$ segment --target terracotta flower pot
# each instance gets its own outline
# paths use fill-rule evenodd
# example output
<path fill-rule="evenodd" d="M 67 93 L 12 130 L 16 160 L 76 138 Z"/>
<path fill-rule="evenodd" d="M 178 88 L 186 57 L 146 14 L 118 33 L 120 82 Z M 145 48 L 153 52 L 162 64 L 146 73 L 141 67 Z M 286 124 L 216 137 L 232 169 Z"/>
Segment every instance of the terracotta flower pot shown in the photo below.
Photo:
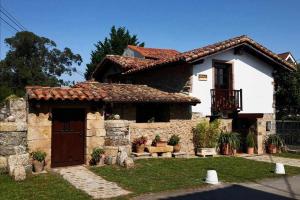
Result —
<path fill-rule="evenodd" d="M 173 151 L 176 152 L 180 152 L 181 147 L 180 144 L 176 144 L 178 145 L 173 146 Z"/>
<path fill-rule="evenodd" d="M 136 148 L 136 152 L 139 153 L 143 153 L 145 148 L 145 145 L 143 144 L 141 145 L 137 145 Z"/>
<path fill-rule="evenodd" d="M 277 149 L 276 145 L 270 144 L 268 146 L 268 151 L 270 154 L 274 154 L 277 153 Z"/>
<path fill-rule="evenodd" d="M 254 153 L 254 147 L 248 147 L 247 150 L 247 154 L 253 155 Z"/>
<path fill-rule="evenodd" d="M 237 150 L 235 149 L 234 149 L 230 152 L 232 152 L 232 155 L 236 155 L 237 154 Z"/>
<path fill-rule="evenodd" d="M 41 161 L 35 160 L 33 160 L 33 165 L 34 171 L 38 173 L 43 171 L 44 169 L 45 161 L 39 162 Z"/>
<path fill-rule="evenodd" d="M 222 144 L 221 150 L 221 154 L 224 155 L 230 155 L 231 153 L 230 147 L 229 144 Z"/>

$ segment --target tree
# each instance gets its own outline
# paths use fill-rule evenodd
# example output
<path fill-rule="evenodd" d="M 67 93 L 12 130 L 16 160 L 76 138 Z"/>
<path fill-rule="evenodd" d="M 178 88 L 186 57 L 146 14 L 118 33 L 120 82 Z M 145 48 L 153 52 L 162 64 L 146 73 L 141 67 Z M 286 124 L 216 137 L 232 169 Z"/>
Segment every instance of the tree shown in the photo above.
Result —
<path fill-rule="evenodd" d="M 109 54 L 114 55 L 122 55 L 124 50 L 127 46 L 127 45 L 144 46 L 144 42 L 140 43 L 136 35 L 131 35 L 129 31 L 124 27 L 120 27 L 116 29 L 115 25 L 114 27 L 113 25 L 110 32 L 109 37 L 106 37 L 103 41 L 99 41 L 95 44 L 96 50 L 92 51 L 91 54 L 91 61 L 87 66 L 85 74 L 85 77 L 87 80 L 90 79 L 92 74 L 95 69 L 97 64 L 99 64 L 104 57 Z"/>
<path fill-rule="evenodd" d="M 292 72 L 277 71 L 275 74 L 276 92 L 276 106 L 277 116 L 275 116 L 279 119 L 295 119 L 299 118 L 300 110 L 300 64 L 297 65 L 297 70 Z"/>
<path fill-rule="evenodd" d="M 0 91 L 2 100 L 6 96 L 13 93 L 20 96 L 24 94 L 24 87 L 28 85 L 57 86 L 63 84 L 68 84 L 60 77 L 64 74 L 70 75 L 77 70 L 73 65 L 80 65 L 82 61 L 80 54 L 73 54 L 69 48 L 66 48 L 62 51 L 56 48 L 55 42 L 47 38 L 39 36 L 31 32 L 25 31 L 16 33 L 16 35 L 10 38 L 6 38 L 5 41 L 9 48 L 5 58 L 0 62 L 0 78 L 1 84 Z"/>

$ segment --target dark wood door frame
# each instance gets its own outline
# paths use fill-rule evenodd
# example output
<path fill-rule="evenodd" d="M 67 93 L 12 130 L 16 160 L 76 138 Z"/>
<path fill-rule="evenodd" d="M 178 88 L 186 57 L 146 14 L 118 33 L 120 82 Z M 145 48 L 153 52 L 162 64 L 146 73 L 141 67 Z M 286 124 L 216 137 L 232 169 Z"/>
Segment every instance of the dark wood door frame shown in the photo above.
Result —
<path fill-rule="evenodd" d="M 51 167 L 58 167 L 76 165 L 85 164 L 85 154 L 86 140 L 85 142 L 86 134 L 86 109 L 79 107 L 63 107 L 59 106 L 51 108 L 52 124 L 51 152 Z M 60 159 L 65 157 L 71 155 L 72 159 L 70 160 L 64 159 Z M 60 117 L 57 116 L 59 113 Z M 72 140 L 70 140 L 70 136 Z M 69 148 L 66 150 L 65 148 Z"/>
<path fill-rule="evenodd" d="M 213 69 L 213 88 L 216 89 L 224 89 L 233 90 L 233 79 L 234 81 L 233 72 L 233 64 L 229 62 L 221 60 L 214 60 L 212 61 Z M 225 69 L 227 66 L 228 68 L 228 75 L 227 73 L 228 79 L 228 88 L 220 88 L 216 85 L 218 85 L 218 80 L 217 73 L 218 69 L 217 65 L 223 65 Z"/>

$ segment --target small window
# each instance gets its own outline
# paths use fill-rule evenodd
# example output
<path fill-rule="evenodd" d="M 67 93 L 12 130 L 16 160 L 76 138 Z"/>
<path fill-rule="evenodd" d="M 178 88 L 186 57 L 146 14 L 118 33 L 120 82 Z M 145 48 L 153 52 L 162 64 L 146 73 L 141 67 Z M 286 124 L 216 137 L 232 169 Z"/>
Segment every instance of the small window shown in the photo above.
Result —
<path fill-rule="evenodd" d="M 170 120 L 170 110 L 169 105 L 161 104 L 141 104 L 136 106 L 136 121 L 137 123 L 154 122 L 169 122 Z"/>

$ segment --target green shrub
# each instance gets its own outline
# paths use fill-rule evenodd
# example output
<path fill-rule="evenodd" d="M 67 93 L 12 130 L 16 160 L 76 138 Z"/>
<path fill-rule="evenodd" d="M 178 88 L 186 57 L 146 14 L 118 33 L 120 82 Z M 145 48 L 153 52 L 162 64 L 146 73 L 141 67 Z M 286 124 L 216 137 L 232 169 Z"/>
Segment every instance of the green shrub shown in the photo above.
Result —
<path fill-rule="evenodd" d="M 180 140 L 180 137 L 177 135 L 173 134 L 169 140 L 168 143 L 168 145 L 174 146 L 178 144 Z"/>
<path fill-rule="evenodd" d="M 255 139 L 254 138 L 255 136 L 253 132 L 249 132 L 247 135 L 246 139 L 246 143 L 247 147 L 253 148 L 254 146 L 255 148 Z"/>
<path fill-rule="evenodd" d="M 106 152 L 102 149 L 100 148 L 94 148 L 91 155 L 92 158 L 91 159 L 90 164 L 93 165 L 97 164 L 100 160 L 100 156 Z"/>
<path fill-rule="evenodd" d="M 158 133 L 152 141 L 152 146 L 155 146 L 157 142 L 160 142 L 161 140 L 160 136 Z"/>
<path fill-rule="evenodd" d="M 31 153 L 31 155 L 34 161 L 35 160 L 36 160 L 40 162 L 44 161 L 47 154 L 45 152 L 41 151 L 35 151 Z"/>
<path fill-rule="evenodd" d="M 194 129 L 193 127 L 193 140 L 196 147 L 197 148 L 212 148 L 216 147 L 221 130 L 220 129 L 220 123 L 218 120 L 214 120 L 214 121 L 210 123 L 207 121 L 203 121 L 198 124 L 197 125 Z"/>
<path fill-rule="evenodd" d="M 219 137 L 218 142 L 219 145 L 221 146 L 227 144 L 229 145 L 231 149 L 238 149 L 240 146 L 240 134 L 235 132 L 222 132 Z"/>
<path fill-rule="evenodd" d="M 266 140 L 266 144 L 270 145 L 271 144 L 277 146 L 275 147 L 279 147 L 279 148 L 284 146 L 284 142 L 283 141 L 279 136 L 280 135 L 274 134 L 272 134 L 268 136 Z"/>

